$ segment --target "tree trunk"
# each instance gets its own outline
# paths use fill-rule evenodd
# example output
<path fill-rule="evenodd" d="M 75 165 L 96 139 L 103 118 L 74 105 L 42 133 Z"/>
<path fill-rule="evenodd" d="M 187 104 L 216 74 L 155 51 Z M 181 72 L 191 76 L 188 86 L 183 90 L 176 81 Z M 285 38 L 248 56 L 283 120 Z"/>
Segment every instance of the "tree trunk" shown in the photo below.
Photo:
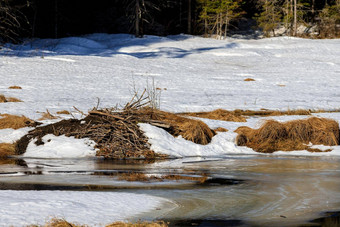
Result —
<path fill-rule="evenodd" d="M 136 0 L 136 5 L 135 10 L 136 10 L 135 14 L 136 12 L 135 18 L 136 16 L 135 21 L 135 37 L 140 37 L 140 7 L 139 0 Z"/>
<path fill-rule="evenodd" d="M 297 34 L 297 0 L 294 0 L 294 36 L 298 35 Z"/>
<path fill-rule="evenodd" d="M 55 0 L 55 16 L 54 14 L 55 18 L 54 17 L 55 21 L 55 26 L 54 28 L 55 32 L 54 30 L 55 36 L 55 38 L 58 38 L 58 0 Z"/>
<path fill-rule="evenodd" d="M 192 4 L 191 0 L 188 0 L 188 22 L 187 33 L 190 34 L 192 33 L 191 23 L 192 21 Z"/>
<path fill-rule="evenodd" d="M 33 7 L 34 14 L 33 19 L 32 30 L 31 34 L 32 38 L 36 36 L 36 28 L 37 18 L 38 12 L 38 8 L 36 0 L 34 0 L 33 4 L 32 8 Z"/>

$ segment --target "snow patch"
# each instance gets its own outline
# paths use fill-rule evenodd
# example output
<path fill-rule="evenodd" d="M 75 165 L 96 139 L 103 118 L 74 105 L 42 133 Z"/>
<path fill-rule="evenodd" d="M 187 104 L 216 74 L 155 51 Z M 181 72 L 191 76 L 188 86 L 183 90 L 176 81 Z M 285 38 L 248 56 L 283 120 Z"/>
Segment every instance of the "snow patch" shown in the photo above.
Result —
<path fill-rule="evenodd" d="M 53 218 L 61 218 L 74 223 L 102 226 L 113 222 L 126 220 L 130 218 L 134 218 L 143 212 L 148 212 L 159 208 L 166 203 L 170 203 L 169 200 L 153 196 L 142 194 L 125 193 L 117 192 L 89 192 L 83 191 L 79 192 L 75 191 L 14 191 L 8 190 L 6 191 L 0 191 L 0 223 L 10 226 L 25 226 L 33 224 L 43 225 L 49 220 Z"/>
<path fill-rule="evenodd" d="M 73 137 L 67 137 L 64 135 L 58 136 L 58 137 L 50 134 L 43 137 L 42 140 L 44 143 L 44 145 L 40 145 L 38 146 L 35 144 L 36 140 L 31 141 L 28 146 L 26 153 L 23 154 L 24 157 L 37 158 L 62 158 L 93 157 L 96 155 L 95 142 L 87 138 L 83 139 L 76 139 Z"/>

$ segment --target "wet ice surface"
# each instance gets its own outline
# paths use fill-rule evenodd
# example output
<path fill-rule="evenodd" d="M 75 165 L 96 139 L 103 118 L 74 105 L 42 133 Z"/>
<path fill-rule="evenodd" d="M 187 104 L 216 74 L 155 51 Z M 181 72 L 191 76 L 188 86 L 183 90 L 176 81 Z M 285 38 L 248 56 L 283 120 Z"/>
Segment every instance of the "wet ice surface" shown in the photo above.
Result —
<path fill-rule="evenodd" d="M 252 225 L 257 224 L 269 226 L 277 225 L 284 226 L 297 226 L 320 216 L 321 212 L 338 210 L 340 205 L 340 157 L 266 157 L 254 155 L 232 155 L 223 157 L 205 158 L 189 158 L 161 161 L 153 163 L 133 162 L 116 162 L 93 159 L 68 160 L 32 159 L 26 159 L 17 164 L 4 164 L 0 166 L 0 184 L 3 189 L 28 190 L 40 189 L 49 191 L 57 189 L 83 191 L 104 191 L 108 193 L 124 192 L 142 194 L 168 199 L 173 202 L 160 203 L 157 218 L 174 221 L 179 220 L 217 220 L 242 220 L 243 224 Z M 152 175 L 164 175 L 207 176 L 209 180 L 202 184 L 188 180 L 171 181 L 171 180 L 143 182 L 126 181 L 116 178 L 117 174 L 136 172 Z M 147 211 L 134 217 L 125 217 L 130 220 L 136 220 L 140 218 L 149 220 L 156 218 L 155 214 Z M 93 223 L 91 218 L 101 211 L 97 209 L 92 211 L 88 222 L 86 218 L 78 219 L 80 223 Z M 116 220 L 114 217 L 101 220 L 106 223 Z M 40 191 L 32 192 L 35 197 Z M 10 208 L 5 204 L 6 209 Z"/>

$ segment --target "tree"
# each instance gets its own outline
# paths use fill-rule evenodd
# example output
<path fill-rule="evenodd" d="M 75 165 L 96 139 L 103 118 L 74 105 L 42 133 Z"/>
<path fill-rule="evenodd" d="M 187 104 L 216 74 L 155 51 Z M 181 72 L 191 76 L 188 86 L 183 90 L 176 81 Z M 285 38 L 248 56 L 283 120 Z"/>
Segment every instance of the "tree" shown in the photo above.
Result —
<path fill-rule="evenodd" d="M 278 28 L 282 21 L 282 16 L 281 5 L 280 5 L 278 0 L 265 0 L 262 4 L 262 11 L 259 16 L 256 17 L 257 22 L 259 27 L 262 29 L 266 36 L 269 36 L 272 31 L 273 36 L 275 36 L 275 29 Z"/>
<path fill-rule="evenodd" d="M 328 5 L 324 8 L 320 14 L 320 33 L 321 37 L 327 38 L 338 37 L 340 36 L 340 0 L 336 0 L 336 2 L 332 5 Z"/>
<path fill-rule="evenodd" d="M 20 34 L 24 29 L 26 25 L 27 27 L 28 21 L 24 14 L 22 14 L 20 10 L 25 7 L 28 7 L 30 2 L 28 1 L 24 3 L 8 0 L 1 0 L 0 3 L 0 42 L 17 42 L 20 37 Z"/>
<path fill-rule="evenodd" d="M 241 0 L 200 0 L 199 2 L 201 5 L 202 10 L 200 16 L 201 21 L 204 21 L 205 34 L 206 36 L 208 31 L 211 35 L 216 34 L 218 38 L 222 38 L 222 37 L 226 38 L 229 28 L 230 22 L 239 18 L 240 18 L 243 13 L 241 9 Z"/>

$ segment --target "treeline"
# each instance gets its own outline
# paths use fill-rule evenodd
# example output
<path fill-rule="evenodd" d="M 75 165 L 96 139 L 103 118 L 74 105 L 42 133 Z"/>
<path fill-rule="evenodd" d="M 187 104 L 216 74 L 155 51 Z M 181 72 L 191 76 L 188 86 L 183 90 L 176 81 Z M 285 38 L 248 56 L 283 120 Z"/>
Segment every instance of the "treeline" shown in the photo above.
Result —
<path fill-rule="evenodd" d="M 210 36 L 221 38 L 233 33 L 249 33 L 261 30 L 265 36 L 271 36 L 283 35 L 306 36 L 320 38 L 332 38 L 340 36 L 340 0 L 100 0 L 96 1 L 90 0 L 0 0 L 0 42 L 16 42 L 26 37 L 55 38 L 93 33 L 130 33 L 141 38 L 144 34 L 165 35 L 183 33 Z"/>

